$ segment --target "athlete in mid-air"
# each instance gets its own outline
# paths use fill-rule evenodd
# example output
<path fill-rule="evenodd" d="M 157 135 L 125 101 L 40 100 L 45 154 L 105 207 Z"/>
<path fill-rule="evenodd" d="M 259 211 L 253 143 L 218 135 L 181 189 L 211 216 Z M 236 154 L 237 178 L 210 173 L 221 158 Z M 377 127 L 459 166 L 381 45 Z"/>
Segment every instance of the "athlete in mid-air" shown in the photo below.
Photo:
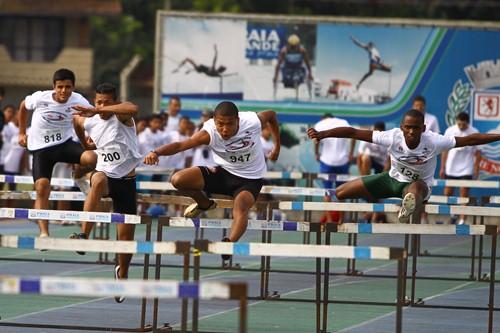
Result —
<path fill-rule="evenodd" d="M 383 63 L 379 51 L 375 48 L 375 44 L 372 42 L 368 42 L 367 44 L 363 44 L 352 36 L 350 37 L 354 44 L 362 48 L 368 52 L 369 58 L 369 70 L 361 79 L 356 86 L 357 90 L 365 80 L 373 74 L 375 70 L 380 70 L 386 72 L 391 72 L 392 66 Z"/>

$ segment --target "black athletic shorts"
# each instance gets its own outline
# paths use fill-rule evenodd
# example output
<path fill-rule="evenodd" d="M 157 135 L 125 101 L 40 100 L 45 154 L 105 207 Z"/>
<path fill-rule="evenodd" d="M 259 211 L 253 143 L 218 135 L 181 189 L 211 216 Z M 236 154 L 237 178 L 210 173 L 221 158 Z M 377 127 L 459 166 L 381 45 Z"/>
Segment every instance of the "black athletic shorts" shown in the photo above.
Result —
<path fill-rule="evenodd" d="M 70 139 L 63 143 L 49 147 L 36 150 L 31 152 L 33 156 L 33 180 L 35 181 L 41 178 L 46 178 L 50 180 L 52 175 L 54 165 L 58 162 L 76 164 L 80 164 L 80 158 L 84 150 L 80 143 L 75 142 Z"/>
<path fill-rule="evenodd" d="M 113 212 L 117 213 L 126 214 L 130 214 L 134 215 L 137 214 L 137 203 L 136 180 L 136 176 L 129 176 L 127 177 L 117 178 L 113 178 L 107 177 L 108 185 L 108 197 L 112 199 L 113 203 Z M 92 187 L 92 177 L 96 172 L 95 170 L 90 177 L 90 184 Z"/>
<path fill-rule="evenodd" d="M 445 175 L 445 179 L 456 180 L 472 180 L 472 175 L 457 176 L 453 176 Z"/>
<path fill-rule="evenodd" d="M 219 166 L 214 168 L 204 167 L 199 167 L 203 175 L 205 186 L 203 191 L 210 193 L 228 195 L 234 197 L 242 191 L 249 191 L 253 196 L 256 201 L 263 184 L 263 179 L 250 179 L 237 176 L 230 173 L 221 167 Z"/>

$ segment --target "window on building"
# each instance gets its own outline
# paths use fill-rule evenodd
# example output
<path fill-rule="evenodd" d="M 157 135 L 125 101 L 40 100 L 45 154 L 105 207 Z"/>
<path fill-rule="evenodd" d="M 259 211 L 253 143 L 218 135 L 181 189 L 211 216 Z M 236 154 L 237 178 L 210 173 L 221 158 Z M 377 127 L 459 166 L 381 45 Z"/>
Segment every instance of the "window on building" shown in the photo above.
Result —
<path fill-rule="evenodd" d="M 24 18 L 0 17 L 0 44 L 5 45 L 12 58 L 17 61 L 51 61 L 57 56 L 63 47 L 64 29 L 64 23 L 62 19 L 52 18 Z"/>

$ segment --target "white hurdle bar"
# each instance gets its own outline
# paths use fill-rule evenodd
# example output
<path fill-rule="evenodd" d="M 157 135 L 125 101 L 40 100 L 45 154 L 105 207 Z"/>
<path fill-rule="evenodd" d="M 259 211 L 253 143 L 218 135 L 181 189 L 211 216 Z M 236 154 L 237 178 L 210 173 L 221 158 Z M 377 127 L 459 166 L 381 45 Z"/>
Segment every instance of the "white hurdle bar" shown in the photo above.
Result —
<path fill-rule="evenodd" d="M 73 211 L 63 210 L 47 210 L 35 209 L 13 208 L 0 208 L 0 218 L 19 219 L 41 220 L 78 221 L 110 223 L 141 224 L 141 217 L 135 215 L 114 213 L 92 212 Z"/>
<path fill-rule="evenodd" d="M 198 282 L 182 282 L 171 280 L 140 280 L 136 279 L 118 280 L 99 278 L 66 277 L 54 276 L 27 277 L 0 275 L 0 294 L 18 294 L 68 296 L 95 297 L 109 297 L 120 295 L 125 297 L 136 298 L 211 300 L 239 300 L 239 333 L 247 333 L 247 283 Z M 85 326 L 77 326 L 72 329 L 85 329 Z M 186 333 L 187 329 L 184 325 L 181 331 Z M 55 327 L 51 325 L 40 325 L 40 327 L 48 326 Z M 187 313 L 183 313 L 183 317 L 187 317 Z M 0 323 L 4 325 L 10 323 Z"/>
<path fill-rule="evenodd" d="M 326 332 L 328 315 L 324 304 L 328 304 L 328 282 L 323 282 L 324 288 L 323 299 L 321 299 L 321 258 L 326 259 L 330 259 L 335 258 L 339 259 L 388 260 L 397 260 L 398 264 L 396 309 L 396 319 L 395 332 L 402 333 L 402 327 L 403 283 L 404 277 L 403 264 L 407 254 L 405 250 L 401 248 L 373 247 L 362 247 L 327 245 L 281 244 L 253 243 L 210 242 L 206 240 L 199 240 L 195 242 L 195 249 L 201 252 L 216 254 L 250 256 L 276 256 L 298 258 L 316 258 L 316 332 Z M 199 256 L 195 256 L 195 277 L 199 276 L 200 264 Z M 323 320 L 321 324 L 321 304 L 323 304 Z"/>
<path fill-rule="evenodd" d="M 204 229 L 219 229 L 230 228 L 233 221 L 232 219 L 220 219 L 198 218 L 169 217 L 168 226 L 173 227 Z M 279 231 L 295 231 L 304 232 L 311 231 L 311 227 L 309 222 L 282 221 L 270 220 L 271 221 L 263 220 L 248 220 L 247 230 Z"/>
<path fill-rule="evenodd" d="M 6 235 L 0 234 L 0 247 L 9 248 L 46 250 L 59 251 L 69 251 L 102 252 L 140 254 L 176 254 L 184 252 L 185 247 L 177 248 L 182 243 L 170 242 L 127 241 L 94 240 L 88 239 L 69 239 L 45 237 L 34 237 L 11 235 Z"/>
<path fill-rule="evenodd" d="M 358 211 L 383 212 L 398 212 L 401 206 L 394 204 L 370 203 L 318 202 L 299 202 L 285 201 L 279 203 L 279 209 L 284 210 L 302 211 L 306 210 L 317 211 L 327 211 L 331 210 L 355 212 Z M 432 214 L 442 214 L 447 215 L 454 214 L 459 215 L 461 214 L 469 216 L 489 216 L 496 217 L 500 216 L 500 207 L 463 206 L 433 205 L 426 204 L 425 207 L 425 212 Z"/>

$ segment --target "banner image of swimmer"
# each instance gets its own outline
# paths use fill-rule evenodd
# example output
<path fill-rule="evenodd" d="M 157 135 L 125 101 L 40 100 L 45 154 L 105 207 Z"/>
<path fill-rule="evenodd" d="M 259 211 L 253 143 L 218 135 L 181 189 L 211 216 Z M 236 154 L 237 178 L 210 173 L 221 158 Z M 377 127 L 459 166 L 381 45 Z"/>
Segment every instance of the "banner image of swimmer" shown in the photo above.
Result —
<path fill-rule="evenodd" d="M 243 99 L 243 78 L 245 43 L 244 37 L 246 24 L 242 21 L 210 19 L 170 18 L 163 22 L 164 40 L 161 51 L 162 55 L 161 89 L 164 94 L 186 96 L 197 98 L 234 99 Z"/>
<path fill-rule="evenodd" d="M 311 101 L 313 97 L 315 57 L 316 53 L 316 24 L 288 24 L 253 22 L 248 21 L 247 25 L 245 63 L 245 80 L 244 99 L 276 101 L 284 100 L 299 101 Z"/>
<path fill-rule="evenodd" d="M 321 88 L 317 90 L 316 102 L 331 102 L 379 104 L 389 102 L 399 93 L 408 77 L 416 61 L 419 53 L 414 50 L 420 50 L 431 32 L 431 28 L 344 25 L 334 24 L 318 24 L 317 64 L 317 79 L 321 84 Z"/>

